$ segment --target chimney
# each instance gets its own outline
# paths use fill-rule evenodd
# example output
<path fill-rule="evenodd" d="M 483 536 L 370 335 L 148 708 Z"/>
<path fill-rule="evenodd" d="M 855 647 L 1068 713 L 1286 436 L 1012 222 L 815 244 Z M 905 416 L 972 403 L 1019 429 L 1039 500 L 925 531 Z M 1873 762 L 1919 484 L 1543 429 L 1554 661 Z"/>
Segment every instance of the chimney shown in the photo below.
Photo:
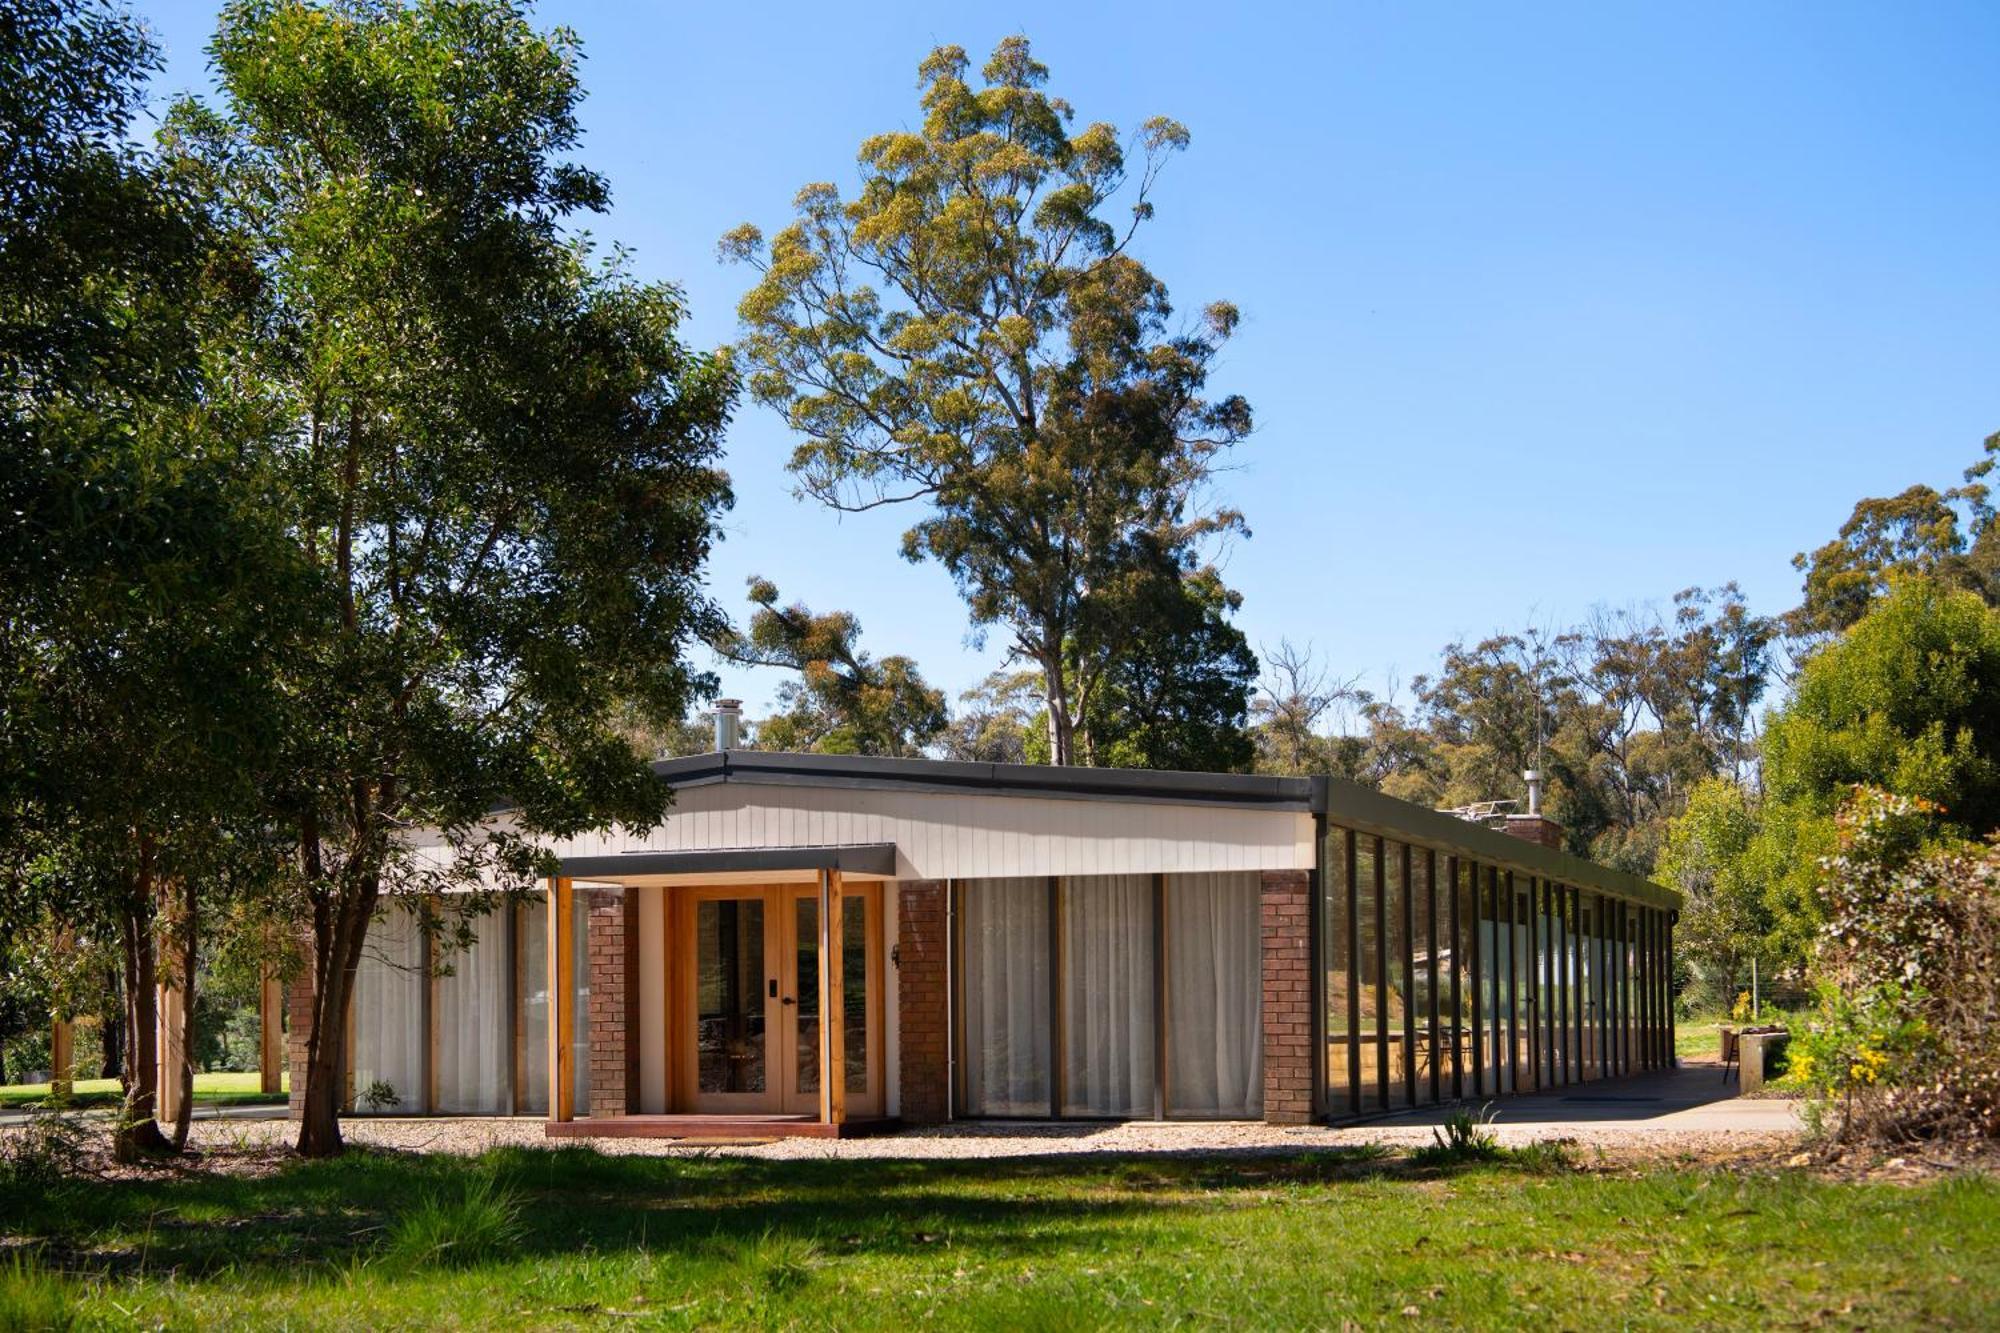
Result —
<path fill-rule="evenodd" d="M 1527 809 L 1525 813 L 1510 814 L 1505 817 L 1504 831 L 1510 835 L 1553 849 L 1561 849 L 1564 828 L 1555 821 L 1544 816 L 1541 811 L 1543 775 L 1540 769 L 1527 769 L 1522 775 L 1527 784 Z"/>
<path fill-rule="evenodd" d="M 720 752 L 738 748 L 742 701 L 735 699 L 719 699 L 714 710 L 714 731 L 715 749 Z"/>

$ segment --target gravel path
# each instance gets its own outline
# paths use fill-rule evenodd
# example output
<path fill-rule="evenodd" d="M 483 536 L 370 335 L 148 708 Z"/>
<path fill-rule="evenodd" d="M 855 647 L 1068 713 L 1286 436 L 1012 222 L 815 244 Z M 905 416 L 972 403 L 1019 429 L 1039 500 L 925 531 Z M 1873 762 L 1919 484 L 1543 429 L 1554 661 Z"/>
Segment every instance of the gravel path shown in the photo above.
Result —
<path fill-rule="evenodd" d="M 1252 1122 L 1134 1122 L 1098 1125 L 965 1122 L 859 1139 L 687 1140 L 621 1138 L 586 1141 L 608 1155 L 734 1155 L 770 1159 L 953 1159 L 1075 1154 L 1281 1153 L 1376 1144 L 1404 1148 L 1432 1141 L 1431 1125 L 1384 1123 L 1341 1128 L 1275 1126 Z M 1510 1123 L 1504 1109 L 1491 1127 L 1502 1143 L 1518 1144 L 1541 1139 L 1566 1139 L 1589 1155 L 1614 1159 L 1728 1155 L 1781 1148 L 1798 1138 L 1790 1119 L 1762 1127 L 1710 1128 L 1659 1123 L 1651 1127 L 1620 1121 Z M 349 1142 L 402 1151 L 474 1154 L 499 1145 L 549 1146 L 542 1119 L 407 1119 L 348 1119 L 343 1126 Z M 219 1149 L 274 1147 L 290 1143 L 294 1128 L 283 1121 L 211 1122 L 196 1126 L 196 1146 Z"/>

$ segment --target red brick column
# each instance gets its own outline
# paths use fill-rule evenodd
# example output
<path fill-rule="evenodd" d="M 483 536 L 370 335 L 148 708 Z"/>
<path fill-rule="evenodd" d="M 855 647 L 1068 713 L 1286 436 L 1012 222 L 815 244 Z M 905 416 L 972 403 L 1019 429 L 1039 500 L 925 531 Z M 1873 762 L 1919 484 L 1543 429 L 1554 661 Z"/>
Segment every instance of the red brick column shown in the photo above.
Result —
<path fill-rule="evenodd" d="M 590 989 L 588 1005 L 589 1115 L 594 1118 L 628 1115 L 634 1111 L 638 1092 L 637 993 L 637 896 L 617 889 L 580 890 L 587 895 L 587 951 Z"/>
<path fill-rule="evenodd" d="M 298 974 L 284 986 L 287 1028 L 285 1039 L 286 1057 L 289 1075 L 288 1115 L 291 1120 L 302 1120 L 304 1096 L 309 1058 L 309 1042 L 316 991 L 313 967 L 313 945 L 309 936 L 301 943 L 302 960 Z M 348 1064 L 353 1064 L 350 1050 Z"/>
<path fill-rule="evenodd" d="M 1264 1119 L 1273 1124 L 1303 1124 L 1312 1121 L 1312 984 L 1310 969 L 1309 871 L 1283 870 L 1262 873 L 1262 1003 Z"/>
<path fill-rule="evenodd" d="M 909 1123 L 938 1123 L 947 1119 L 949 1079 L 947 884 L 943 881 L 911 881 L 900 884 L 898 916 L 897 973 L 899 1055 L 900 1118 Z"/>

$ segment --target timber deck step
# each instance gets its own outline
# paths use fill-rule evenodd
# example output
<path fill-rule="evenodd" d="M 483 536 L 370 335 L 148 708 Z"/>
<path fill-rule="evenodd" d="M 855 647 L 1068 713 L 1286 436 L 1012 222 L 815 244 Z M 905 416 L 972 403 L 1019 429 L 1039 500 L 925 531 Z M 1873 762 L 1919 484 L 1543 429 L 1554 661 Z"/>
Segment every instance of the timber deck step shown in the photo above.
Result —
<path fill-rule="evenodd" d="M 550 1138 L 776 1139 L 790 1137 L 813 1138 L 852 1138 L 889 1132 L 900 1125 L 895 1118 L 862 1118 L 831 1124 L 808 1115 L 649 1114 L 591 1118 L 545 1123 L 545 1135 Z"/>

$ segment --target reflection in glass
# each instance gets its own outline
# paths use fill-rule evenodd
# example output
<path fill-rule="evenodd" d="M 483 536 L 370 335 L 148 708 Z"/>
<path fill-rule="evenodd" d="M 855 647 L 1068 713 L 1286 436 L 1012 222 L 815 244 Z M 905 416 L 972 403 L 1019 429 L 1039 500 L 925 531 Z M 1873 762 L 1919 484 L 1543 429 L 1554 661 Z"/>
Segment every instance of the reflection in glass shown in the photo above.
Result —
<path fill-rule="evenodd" d="M 762 899 L 710 899 L 697 903 L 695 925 L 698 1090 L 704 1093 L 759 1093 L 766 1089 L 764 915 Z"/>

